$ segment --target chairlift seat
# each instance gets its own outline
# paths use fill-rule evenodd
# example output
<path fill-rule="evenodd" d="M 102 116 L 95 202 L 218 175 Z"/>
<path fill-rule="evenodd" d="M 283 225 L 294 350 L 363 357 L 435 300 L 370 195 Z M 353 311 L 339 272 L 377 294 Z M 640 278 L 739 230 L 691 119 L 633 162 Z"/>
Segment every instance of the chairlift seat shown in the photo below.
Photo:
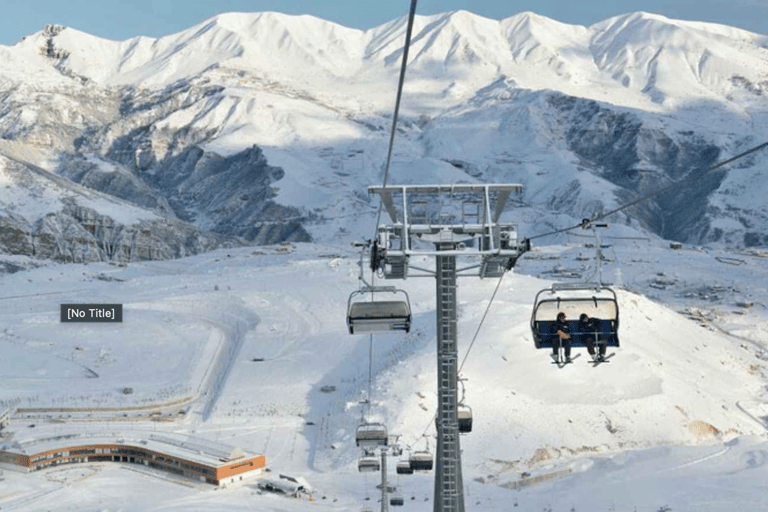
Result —
<path fill-rule="evenodd" d="M 596 340 L 598 344 L 604 344 L 610 347 L 619 347 L 618 329 L 619 325 L 619 310 L 615 292 L 609 288 L 604 287 L 591 289 L 586 286 L 580 289 L 574 287 L 569 293 L 574 293 L 582 292 L 582 296 L 562 296 L 540 299 L 540 295 L 544 292 L 556 293 L 565 291 L 554 288 L 540 291 L 536 297 L 531 320 L 532 335 L 537 349 L 550 349 L 559 342 L 556 332 L 557 316 L 559 312 L 564 312 L 571 337 L 570 344 L 571 348 L 582 348 L 587 346 L 586 340 Z M 584 313 L 598 321 L 598 330 L 588 333 L 579 330 L 579 316 Z M 610 292 L 611 296 L 598 296 L 599 292 Z M 584 296 L 583 292 L 592 290 L 592 296 Z"/>
<path fill-rule="evenodd" d="M 375 472 L 380 470 L 380 463 L 379 459 L 375 456 L 371 455 L 364 455 L 359 459 L 358 464 L 358 468 L 359 472 Z"/>
<path fill-rule="evenodd" d="M 403 496 L 399 495 L 392 495 L 390 498 L 390 505 L 393 506 L 403 506 L 404 504 L 404 500 Z"/>
<path fill-rule="evenodd" d="M 387 428 L 382 423 L 364 423 L 357 428 L 356 435 L 356 442 L 357 446 L 366 449 L 375 448 L 381 446 L 387 446 L 388 440 Z"/>
<path fill-rule="evenodd" d="M 432 454 L 428 451 L 417 451 L 412 454 L 409 459 L 411 467 L 414 471 L 429 471 L 433 469 L 433 459 Z"/>
<path fill-rule="evenodd" d="M 413 469 L 409 460 L 402 460 L 397 463 L 396 468 L 396 474 L 413 474 Z"/>
<path fill-rule="evenodd" d="M 459 405 L 457 410 L 458 424 L 458 428 L 460 433 L 468 433 L 472 431 L 472 411 L 470 407 L 465 405 Z"/>
<path fill-rule="evenodd" d="M 406 299 L 401 301 L 353 301 L 354 295 L 365 293 L 357 290 L 351 294 L 348 303 L 347 323 L 350 334 L 355 334 L 369 332 L 394 331 L 402 331 L 409 332 L 411 324 L 411 313 L 410 306 L 406 293 Z M 403 290 L 396 290 L 404 294 Z"/>

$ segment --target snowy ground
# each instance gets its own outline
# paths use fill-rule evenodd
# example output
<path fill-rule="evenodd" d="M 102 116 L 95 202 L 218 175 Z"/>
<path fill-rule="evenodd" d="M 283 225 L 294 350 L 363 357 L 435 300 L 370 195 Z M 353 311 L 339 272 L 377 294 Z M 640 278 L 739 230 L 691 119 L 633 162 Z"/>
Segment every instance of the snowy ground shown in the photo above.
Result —
<path fill-rule="evenodd" d="M 66 466 L 25 475 L 6 470 L 0 488 L 1 510 L 302 510 L 360 510 L 367 495 L 376 508 L 378 475 L 358 474 L 354 435 L 368 383 L 368 336 L 349 336 L 345 324 L 346 299 L 357 281 L 357 256 L 347 247 L 296 245 L 219 251 L 181 260 L 135 264 L 49 265 L 0 278 L 2 336 L 0 340 L 0 404 L 35 410 L 16 414 L 3 442 L 24 442 L 62 435 L 112 432 L 123 435 L 160 431 L 187 432 L 265 454 L 271 471 L 305 477 L 317 490 L 314 503 L 258 494 L 254 485 L 218 490 L 132 466 L 110 463 Z M 528 324 L 534 295 L 553 281 L 590 273 L 592 250 L 575 244 L 590 240 L 572 237 L 573 244 L 541 247 L 521 258 L 515 273 L 506 276 L 461 373 L 466 379 L 466 400 L 474 411 L 474 431 L 462 438 L 466 503 L 469 510 L 635 511 L 765 511 L 768 506 L 763 490 L 768 479 L 768 448 L 765 350 L 768 346 L 768 274 L 764 252 L 734 253 L 691 248 L 673 251 L 652 240 L 606 240 L 604 280 L 624 283 L 620 293 L 622 346 L 607 365 L 592 367 L 585 352 L 574 364 L 559 370 L 532 342 Z M 434 284 L 429 278 L 404 281 L 415 314 L 410 334 L 375 336 L 372 419 L 383 420 L 406 448 L 423 449 L 423 432 L 431 436 L 435 401 Z M 460 279 L 459 337 L 462 360 L 498 280 Z M 59 303 L 116 302 L 124 304 L 123 324 L 60 324 Z M 432 510 L 433 474 L 397 478 L 390 467 L 392 481 L 402 489 L 408 510 Z M 518 489 L 523 472 L 545 481 Z M 150 421 L 149 413 L 158 409 L 164 421 Z"/>

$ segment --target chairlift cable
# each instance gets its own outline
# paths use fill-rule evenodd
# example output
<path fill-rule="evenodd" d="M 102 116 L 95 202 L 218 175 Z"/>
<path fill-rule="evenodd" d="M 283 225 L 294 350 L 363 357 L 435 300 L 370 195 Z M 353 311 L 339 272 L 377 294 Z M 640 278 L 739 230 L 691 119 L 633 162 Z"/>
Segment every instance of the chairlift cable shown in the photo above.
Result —
<path fill-rule="evenodd" d="M 768 141 L 743 152 L 735 156 L 715 164 L 698 174 L 691 174 L 671 184 L 656 190 L 648 194 L 607 212 L 598 215 L 588 220 L 591 222 L 601 220 L 607 217 L 645 200 L 672 189 L 683 183 L 701 176 L 742 158 L 750 154 L 768 147 Z M 542 234 L 526 238 L 530 240 L 574 230 L 583 226 L 583 222 L 577 225 Z"/>
<path fill-rule="evenodd" d="M 412 0 L 410 8 L 406 32 L 406 38 L 403 50 L 403 55 L 397 89 L 396 99 L 389 142 L 382 187 L 386 187 L 388 179 L 399 112 L 406 69 L 407 67 L 408 54 L 416 10 L 417 0 Z M 372 366 L 373 334 L 369 334 L 369 367 L 368 390 L 368 401 L 367 408 L 369 417 L 372 399 Z M 372 240 L 376 239 L 379 224 L 383 207 L 383 198 L 379 204 L 376 223 Z M 373 283 L 375 276 L 372 270 L 371 283 Z"/>
<path fill-rule="evenodd" d="M 398 118 L 406 69 L 411 38 L 415 15 L 417 0 L 411 0 L 411 4 L 410 9 L 406 32 L 406 37 L 404 46 L 396 97 L 395 108 L 392 123 L 384 175 L 383 183 L 382 187 L 386 187 L 389 173 Z M 380 220 L 383 207 L 383 197 L 379 203 L 377 219 L 373 238 L 375 241 Z"/>
<path fill-rule="evenodd" d="M 462 361 L 458 369 L 457 373 L 460 373 L 462 369 L 477 338 L 481 328 L 485 320 L 496 295 L 504 277 L 505 273 L 502 273 L 499 279 L 495 289 L 489 301 L 485 311 L 477 328 L 472 340 Z"/>

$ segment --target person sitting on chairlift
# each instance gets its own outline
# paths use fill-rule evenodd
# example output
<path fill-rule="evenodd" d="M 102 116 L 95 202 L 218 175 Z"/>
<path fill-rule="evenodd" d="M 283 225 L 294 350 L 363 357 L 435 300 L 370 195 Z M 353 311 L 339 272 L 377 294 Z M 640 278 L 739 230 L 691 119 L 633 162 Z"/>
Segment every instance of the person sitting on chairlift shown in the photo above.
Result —
<path fill-rule="evenodd" d="M 553 350 L 553 357 L 558 358 L 558 349 L 559 345 L 562 345 L 564 349 L 564 353 L 566 361 L 570 361 L 570 344 L 571 336 L 569 332 L 569 327 L 566 321 L 566 316 L 564 312 L 559 312 L 557 316 L 557 321 L 555 327 L 555 331 L 559 338 L 560 343 L 553 342 L 552 348 Z"/>
<path fill-rule="evenodd" d="M 604 361 L 607 343 L 599 343 L 599 350 L 596 356 L 595 343 L 599 341 L 598 334 L 597 334 L 600 330 L 600 320 L 594 317 L 590 318 L 586 313 L 580 314 L 579 325 L 580 332 L 584 334 L 584 341 L 591 357 L 596 361 Z"/>

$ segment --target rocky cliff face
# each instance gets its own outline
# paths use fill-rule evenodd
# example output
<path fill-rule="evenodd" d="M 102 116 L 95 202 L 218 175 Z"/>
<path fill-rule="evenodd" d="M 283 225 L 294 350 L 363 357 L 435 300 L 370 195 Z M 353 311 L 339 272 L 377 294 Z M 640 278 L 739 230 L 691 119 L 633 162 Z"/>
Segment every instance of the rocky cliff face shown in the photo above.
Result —
<path fill-rule="evenodd" d="M 171 220 L 142 221 L 129 227 L 116 222 L 109 216 L 99 214 L 96 210 L 76 205 L 73 200 L 62 211 L 47 214 L 32 225 L 23 217 L 7 211 L 0 214 L 0 253 L 23 255 L 69 263 L 83 263 L 105 261 L 125 262 L 177 258 L 218 248 L 240 246 L 244 242 L 234 237 L 228 237 L 202 231 L 187 223 Z"/>
<path fill-rule="evenodd" d="M 62 158 L 57 173 L 75 182 L 196 225 L 203 229 L 223 235 L 240 237 L 252 243 L 269 244 L 285 241 L 310 241 L 311 237 L 301 224 L 307 219 L 299 210 L 275 203 L 272 185 L 284 177 L 285 170 L 269 165 L 261 149 L 255 145 L 226 157 L 201 148 L 216 136 L 215 130 L 206 130 L 187 127 L 174 131 L 162 127 L 163 121 L 169 116 L 202 102 L 207 110 L 216 106 L 221 99 L 221 87 L 181 81 L 171 88 L 161 91 L 138 93 L 132 88 L 125 88 L 119 118 L 97 130 L 83 134 L 73 145 L 73 151 Z M 87 159 L 95 153 L 110 165 L 105 167 Z"/>
<path fill-rule="evenodd" d="M 725 171 L 706 172 L 721 156 L 720 148 L 691 131 L 666 132 L 660 129 L 646 126 L 641 117 L 630 112 L 613 110 L 592 101 L 552 93 L 547 100 L 554 109 L 556 122 L 552 126 L 553 131 L 562 130 L 567 147 L 579 158 L 581 165 L 620 188 L 618 195 L 621 202 L 626 203 L 684 179 L 679 186 L 628 209 L 627 213 L 638 219 L 645 228 L 667 239 L 696 243 L 718 242 L 722 234 L 712 229 L 707 198 L 721 186 L 726 175 Z"/>

